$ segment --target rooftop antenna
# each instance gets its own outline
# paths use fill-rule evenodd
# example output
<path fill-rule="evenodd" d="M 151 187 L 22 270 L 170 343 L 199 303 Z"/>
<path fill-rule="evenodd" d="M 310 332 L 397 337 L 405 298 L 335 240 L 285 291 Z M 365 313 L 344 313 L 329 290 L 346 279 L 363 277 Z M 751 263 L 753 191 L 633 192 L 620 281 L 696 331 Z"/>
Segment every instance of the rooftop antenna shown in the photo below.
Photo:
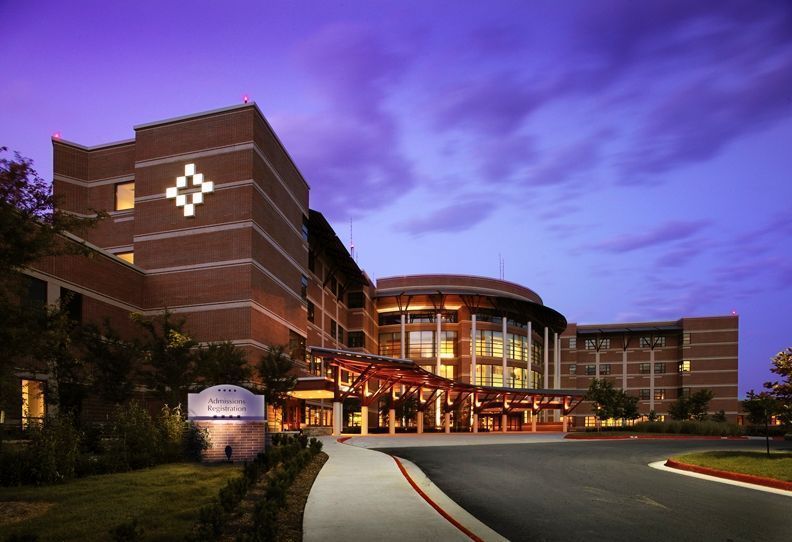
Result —
<path fill-rule="evenodd" d="M 357 261 L 356 255 L 355 252 L 355 247 L 353 237 L 353 223 L 351 217 L 350 219 L 350 253 L 353 260 Z"/>

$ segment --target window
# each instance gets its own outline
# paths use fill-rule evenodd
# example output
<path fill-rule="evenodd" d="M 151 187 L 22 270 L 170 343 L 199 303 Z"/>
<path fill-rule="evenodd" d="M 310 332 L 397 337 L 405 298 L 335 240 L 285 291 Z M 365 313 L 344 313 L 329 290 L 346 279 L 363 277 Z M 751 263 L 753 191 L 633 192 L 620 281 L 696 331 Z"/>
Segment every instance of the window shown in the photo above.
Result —
<path fill-rule="evenodd" d="M 640 400 L 649 400 L 650 396 L 650 389 L 640 389 L 639 392 L 639 396 Z"/>
<path fill-rule="evenodd" d="M 334 340 L 337 336 L 338 327 L 336 321 L 332 319 L 330 319 L 330 335 Z"/>
<path fill-rule="evenodd" d="M 345 294 L 345 289 L 343 285 L 339 283 L 337 290 L 337 300 L 342 302 L 344 298 Z"/>
<path fill-rule="evenodd" d="M 308 288 L 308 280 L 306 276 L 302 275 L 301 276 L 301 291 L 300 291 L 302 299 L 307 300 Z"/>
<path fill-rule="evenodd" d="M 338 286 L 338 282 L 335 276 L 336 275 L 331 275 L 329 279 L 329 285 L 330 291 L 334 294 L 336 294 Z"/>
<path fill-rule="evenodd" d="M 378 322 L 380 326 L 387 325 L 393 325 L 401 323 L 401 314 L 398 312 L 389 312 L 385 313 L 379 313 L 378 318 Z"/>
<path fill-rule="evenodd" d="M 47 304 L 47 284 L 45 281 L 31 277 L 27 277 L 27 296 L 26 301 L 31 307 L 42 308 Z"/>
<path fill-rule="evenodd" d="M 569 340 L 569 349 L 573 349 L 572 350 L 576 349 L 576 337 L 571 337 Z"/>
<path fill-rule="evenodd" d="M 457 356 L 457 332 L 453 331 L 442 331 L 440 337 L 440 357 L 443 359 L 453 358 Z"/>
<path fill-rule="evenodd" d="M 651 372 L 651 364 L 649 363 L 641 363 L 639 366 L 639 373 L 642 374 L 650 374 Z"/>
<path fill-rule="evenodd" d="M 77 293 L 65 288 L 60 288 L 60 301 L 61 305 L 66 311 L 70 319 L 76 322 L 82 322 L 82 313 L 83 299 L 82 294 Z"/>
<path fill-rule="evenodd" d="M 484 365 L 477 365 L 476 370 L 476 380 L 478 385 L 493 386 L 503 386 L 503 375 L 502 366 Z"/>
<path fill-rule="evenodd" d="M 292 359 L 299 362 L 305 361 L 306 357 L 306 339 L 295 332 L 290 330 L 289 333 L 289 352 Z"/>
<path fill-rule="evenodd" d="M 508 346 L 507 357 L 514 360 L 525 361 L 527 358 L 527 337 L 510 333 L 507 335 L 508 339 Z"/>
<path fill-rule="evenodd" d="M 585 348 L 588 350 L 601 350 L 610 348 L 610 338 L 599 338 L 597 339 L 585 339 Z"/>
<path fill-rule="evenodd" d="M 37 424 L 43 421 L 45 414 L 45 384 L 43 381 L 29 380 L 21 380 L 21 387 L 22 411 L 22 426 L 24 430 L 32 424 Z"/>
<path fill-rule="evenodd" d="M 135 182 L 127 182 L 123 183 L 115 184 L 115 210 L 118 211 L 132 209 L 134 208 L 135 200 Z"/>
<path fill-rule="evenodd" d="M 435 319 L 435 313 L 431 312 L 410 312 L 408 314 L 407 323 L 434 323 Z"/>
<path fill-rule="evenodd" d="M 691 333 L 689 332 L 684 332 L 682 338 L 682 342 L 683 346 L 689 346 L 691 343 Z"/>
<path fill-rule="evenodd" d="M 691 394 L 691 390 L 688 386 L 684 388 L 679 388 L 678 391 L 678 397 L 682 397 L 689 398 Z"/>
<path fill-rule="evenodd" d="M 665 398 L 665 390 L 663 389 L 655 389 L 654 395 L 654 399 L 657 400 L 664 400 Z"/>
<path fill-rule="evenodd" d="M 640 348 L 651 348 L 662 347 L 666 346 L 666 338 L 661 336 L 662 337 L 640 337 Z"/>
<path fill-rule="evenodd" d="M 308 218 L 303 215 L 302 224 L 301 234 L 304 241 L 308 241 L 309 235 Z"/>
<path fill-rule="evenodd" d="M 655 364 L 655 374 L 661 374 L 665 373 L 665 363 L 659 362 Z"/>
<path fill-rule="evenodd" d="M 451 380 L 455 380 L 455 366 L 451 365 L 443 364 L 441 366 L 440 376 Z"/>
<path fill-rule="evenodd" d="M 569 374 L 572 375 L 576 375 L 576 371 L 577 367 L 576 364 L 571 364 L 569 367 Z"/>
<path fill-rule="evenodd" d="M 115 255 L 119 258 L 131 264 L 134 264 L 134 252 L 122 252 L 120 253 L 116 253 Z"/>
<path fill-rule="evenodd" d="M 584 425 L 584 426 L 588 428 L 592 427 L 596 427 L 596 417 L 594 416 L 585 416 Z"/>
<path fill-rule="evenodd" d="M 313 251 L 309 251 L 308 256 L 308 268 L 311 272 L 315 272 L 316 270 L 316 256 L 314 252 Z"/>
<path fill-rule="evenodd" d="M 476 354 L 481 356 L 498 357 L 503 357 L 503 340 L 502 333 L 498 331 L 486 330 L 478 330 L 477 333 L 478 336 L 476 342 Z"/>
<path fill-rule="evenodd" d="M 689 360 L 684 360 L 679 362 L 678 367 L 678 372 L 683 373 L 691 372 L 691 361 Z"/>
<path fill-rule="evenodd" d="M 407 347 L 408 353 L 408 358 L 413 359 L 423 359 L 435 357 L 435 331 L 412 331 L 407 334 L 408 343 Z"/>
<path fill-rule="evenodd" d="M 596 375 L 596 365 L 586 365 L 586 375 L 588 376 L 592 376 Z"/>
<path fill-rule="evenodd" d="M 337 334 L 337 339 L 339 343 L 344 343 L 344 336 L 345 332 L 344 328 L 339 325 L 338 327 Z"/>
<path fill-rule="evenodd" d="M 401 333 L 379 333 L 379 355 L 391 357 L 401 357 Z"/>
<path fill-rule="evenodd" d="M 603 375 L 610 375 L 611 373 L 611 364 L 601 364 L 600 367 L 600 374 Z"/>
<path fill-rule="evenodd" d="M 347 304 L 348 308 L 365 308 L 365 296 L 363 292 L 357 291 L 359 292 L 349 292 L 347 295 Z"/>
<path fill-rule="evenodd" d="M 365 347 L 365 339 L 363 331 L 349 331 L 347 335 L 347 345 L 351 348 L 361 348 Z"/>
<path fill-rule="evenodd" d="M 508 370 L 509 377 L 508 382 L 508 386 L 515 388 L 527 388 L 527 370 L 522 368 L 516 367 L 511 367 Z"/>
<path fill-rule="evenodd" d="M 314 322 L 315 320 L 315 307 L 312 301 L 307 301 L 307 318 L 309 322 Z"/>

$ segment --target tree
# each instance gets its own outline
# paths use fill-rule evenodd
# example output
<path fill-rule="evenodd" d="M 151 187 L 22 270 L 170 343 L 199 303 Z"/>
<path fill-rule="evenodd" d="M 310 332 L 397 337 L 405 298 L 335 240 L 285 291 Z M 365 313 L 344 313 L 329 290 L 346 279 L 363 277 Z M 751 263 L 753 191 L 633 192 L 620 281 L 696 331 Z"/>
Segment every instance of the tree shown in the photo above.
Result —
<path fill-rule="evenodd" d="M 748 421 L 753 424 L 763 424 L 765 428 L 767 454 L 770 455 L 769 444 L 769 426 L 771 418 L 783 409 L 783 405 L 771 392 L 762 392 L 757 394 L 752 390 L 748 392 L 746 400 L 742 401 L 742 408 L 748 415 Z"/>
<path fill-rule="evenodd" d="M 174 319 L 173 314 L 166 310 L 162 315 L 150 318 L 134 315 L 132 319 L 146 332 L 141 344 L 147 366 L 141 371 L 143 379 L 156 396 L 170 406 L 175 406 L 184 402 L 195 381 L 195 357 L 192 350 L 198 344 L 184 330 L 185 320 L 181 318 Z"/>
<path fill-rule="evenodd" d="M 685 420 L 694 419 L 699 421 L 703 421 L 707 418 L 709 403 L 714 395 L 712 391 L 708 389 L 701 389 L 687 397 L 683 396 L 679 396 L 675 402 L 670 406 L 668 412 L 672 419 L 677 420 Z"/>
<path fill-rule="evenodd" d="M 696 420 L 701 421 L 707 420 L 709 404 L 714 395 L 711 389 L 706 389 L 701 389 L 692 394 L 689 399 L 689 407 L 690 417 Z"/>
<path fill-rule="evenodd" d="M 100 398 L 109 403 L 118 405 L 126 402 L 131 398 L 135 387 L 133 379 L 135 368 L 139 366 L 143 356 L 139 344 L 123 340 L 110 325 L 109 321 L 105 320 L 101 328 L 91 323 L 82 327 L 81 344 L 84 353 L 85 363 L 91 376 L 90 380 L 93 387 Z"/>
<path fill-rule="evenodd" d="M 626 394 L 622 389 L 620 392 L 620 398 L 622 418 L 626 420 L 634 420 L 640 417 L 639 407 L 638 409 L 639 397 Z"/>
<path fill-rule="evenodd" d="M 592 408 L 598 421 L 604 421 L 618 416 L 618 392 L 613 387 L 612 383 L 608 381 L 594 378 L 591 382 L 586 394 L 585 399 L 592 402 Z"/>
<path fill-rule="evenodd" d="M 207 387 L 216 385 L 225 384 L 243 385 L 249 382 L 251 375 L 251 369 L 245 357 L 244 352 L 229 341 L 218 343 L 212 343 L 197 351 L 196 372 L 198 380 Z"/>
<path fill-rule="evenodd" d="M 781 351 L 771 359 L 772 365 L 770 371 L 782 377 L 781 381 L 774 381 L 763 384 L 779 402 L 777 415 L 780 421 L 785 424 L 792 424 L 792 348 L 788 348 L 784 351 Z"/>
<path fill-rule="evenodd" d="M 105 213 L 98 213 L 92 218 L 84 218 L 59 210 L 50 185 L 36 173 L 30 160 L 15 153 L 13 158 L 6 157 L 7 147 L 0 147 L 0 405 L 19 394 L 13 375 L 16 368 L 28 364 L 44 351 L 51 360 L 62 352 L 46 352 L 47 345 L 52 346 L 54 330 L 60 323 L 51 321 L 50 317 L 60 320 L 57 310 L 45 310 L 41 304 L 34 306 L 28 298 L 30 279 L 22 272 L 41 257 L 66 253 L 84 253 L 88 251 L 85 245 L 67 236 L 67 232 L 80 233 L 105 217 Z"/>
<path fill-rule="evenodd" d="M 292 373 L 294 366 L 293 360 L 285 354 L 286 347 L 276 345 L 270 347 L 269 351 L 261 358 L 258 368 L 258 372 L 262 385 L 262 392 L 266 402 L 272 406 L 276 416 L 276 424 L 280 423 L 282 428 L 282 421 L 277 415 L 279 410 L 285 405 L 289 392 L 296 386 L 297 379 Z"/>

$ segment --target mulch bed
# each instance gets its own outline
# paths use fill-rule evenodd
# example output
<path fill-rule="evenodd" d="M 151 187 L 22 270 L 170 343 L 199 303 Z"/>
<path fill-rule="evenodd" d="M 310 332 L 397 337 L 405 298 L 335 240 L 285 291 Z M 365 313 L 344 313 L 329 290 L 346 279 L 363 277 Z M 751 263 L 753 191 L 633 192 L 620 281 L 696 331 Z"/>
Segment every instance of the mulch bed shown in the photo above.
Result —
<path fill-rule="evenodd" d="M 320 452 L 305 467 L 297 476 L 289 488 L 286 499 L 286 506 L 278 512 L 279 531 L 277 539 L 280 542 L 302 542 L 302 535 L 303 513 L 308 496 L 315 479 L 328 457 L 326 453 Z M 239 534 L 249 532 L 253 527 L 252 515 L 256 502 L 265 497 L 264 486 L 265 479 L 249 490 L 246 496 L 226 526 L 220 540 L 228 542 L 233 542 Z"/>
<path fill-rule="evenodd" d="M 38 502 L 14 501 L 0 501 L 0 526 L 8 525 L 30 519 L 34 517 L 42 515 L 48 511 L 54 503 L 37 501 Z"/>

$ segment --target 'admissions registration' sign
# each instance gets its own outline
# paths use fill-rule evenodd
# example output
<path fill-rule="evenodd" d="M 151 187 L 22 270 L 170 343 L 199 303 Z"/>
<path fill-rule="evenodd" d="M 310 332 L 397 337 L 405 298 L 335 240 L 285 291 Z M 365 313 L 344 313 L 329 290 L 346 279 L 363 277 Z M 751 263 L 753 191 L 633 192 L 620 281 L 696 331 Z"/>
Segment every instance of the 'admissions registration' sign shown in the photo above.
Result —
<path fill-rule="evenodd" d="M 266 412 L 264 396 L 256 395 L 244 388 L 232 385 L 221 385 L 208 388 L 196 394 L 188 394 L 188 419 L 193 420 L 232 420 L 236 419 L 243 420 L 266 420 Z"/>

